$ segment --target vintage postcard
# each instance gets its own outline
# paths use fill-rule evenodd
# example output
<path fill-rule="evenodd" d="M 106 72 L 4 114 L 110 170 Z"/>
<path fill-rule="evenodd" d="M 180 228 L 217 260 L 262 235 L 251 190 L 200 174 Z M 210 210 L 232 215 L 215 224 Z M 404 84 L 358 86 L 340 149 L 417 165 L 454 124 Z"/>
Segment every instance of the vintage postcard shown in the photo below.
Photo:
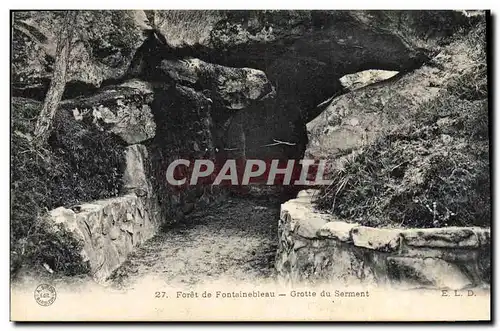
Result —
<path fill-rule="evenodd" d="M 490 12 L 477 10 L 350 10 L 98 10 L 38 11 L 11 10 L 11 144 L 10 293 L 12 321 L 491 321 L 491 213 L 489 91 L 488 66 L 491 27 Z"/>

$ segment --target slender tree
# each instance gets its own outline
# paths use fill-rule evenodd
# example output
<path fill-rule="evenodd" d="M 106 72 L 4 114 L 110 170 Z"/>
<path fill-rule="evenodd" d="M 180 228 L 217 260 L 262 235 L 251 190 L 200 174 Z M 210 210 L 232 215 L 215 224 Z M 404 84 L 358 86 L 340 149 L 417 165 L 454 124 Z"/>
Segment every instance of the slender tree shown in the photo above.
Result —
<path fill-rule="evenodd" d="M 77 13 L 76 11 L 66 11 L 63 16 L 62 24 L 57 43 L 53 73 L 49 88 L 44 101 L 42 109 L 37 121 L 34 134 L 36 143 L 40 145 L 44 144 L 48 139 L 50 135 L 53 123 L 53 119 L 64 92 L 67 79 L 67 71 L 69 63 L 70 50 L 74 32 Z"/>

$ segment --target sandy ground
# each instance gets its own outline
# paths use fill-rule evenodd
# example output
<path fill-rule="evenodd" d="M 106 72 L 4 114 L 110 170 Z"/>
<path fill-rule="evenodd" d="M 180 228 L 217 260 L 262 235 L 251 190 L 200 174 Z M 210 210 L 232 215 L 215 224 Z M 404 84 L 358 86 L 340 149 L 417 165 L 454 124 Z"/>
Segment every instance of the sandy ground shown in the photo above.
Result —
<path fill-rule="evenodd" d="M 277 231 L 280 203 L 277 197 L 250 196 L 232 197 L 217 205 L 188 214 L 181 224 L 177 224 L 161 232 L 131 253 L 126 261 L 109 278 L 105 283 L 97 285 L 89 275 L 69 276 L 49 273 L 40 266 L 36 268 L 24 268 L 16 279 L 11 282 L 12 289 L 29 289 L 41 283 L 48 283 L 60 288 L 69 288 L 73 290 L 91 288 L 99 288 L 124 292 L 153 284 L 157 286 L 194 286 L 217 282 L 246 283 L 259 284 L 273 282 L 275 278 L 274 262 L 277 246 Z"/>
<path fill-rule="evenodd" d="M 167 284 L 180 284 L 191 285 L 207 283 L 221 279 L 228 279 L 234 281 L 253 282 L 274 279 L 274 261 L 277 245 L 277 226 L 279 215 L 279 202 L 263 199 L 253 199 L 233 198 L 220 205 L 187 215 L 186 221 L 159 234 L 132 253 L 124 264 L 114 272 L 110 280 L 112 288 L 131 289 L 137 284 L 146 279 L 153 279 L 163 281 Z"/>

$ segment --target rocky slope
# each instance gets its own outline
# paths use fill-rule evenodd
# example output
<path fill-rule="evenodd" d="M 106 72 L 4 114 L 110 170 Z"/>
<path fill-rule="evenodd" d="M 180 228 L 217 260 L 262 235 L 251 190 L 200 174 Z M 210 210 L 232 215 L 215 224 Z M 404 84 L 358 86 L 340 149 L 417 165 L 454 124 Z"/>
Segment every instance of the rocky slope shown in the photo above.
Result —
<path fill-rule="evenodd" d="M 336 180 L 320 199 L 320 206 L 341 216 L 369 225 L 414 226 L 423 227 L 489 225 L 490 218 L 488 100 L 486 59 L 486 24 L 484 19 L 468 32 L 456 34 L 450 44 L 444 47 L 424 65 L 411 73 L 397 76 L 385 81 L 352 91 L 335 99 L 326 107 L 325 111 L 307 125 L 310 139 L 306 152 L 306 157 L 331 159 L 334 163 L 330 176 Z"/>

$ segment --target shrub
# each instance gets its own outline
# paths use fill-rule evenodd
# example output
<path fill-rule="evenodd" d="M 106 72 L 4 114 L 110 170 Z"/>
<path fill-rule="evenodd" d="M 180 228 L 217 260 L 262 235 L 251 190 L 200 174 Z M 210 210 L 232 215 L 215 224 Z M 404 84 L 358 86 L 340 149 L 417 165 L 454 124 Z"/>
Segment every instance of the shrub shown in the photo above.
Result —
<path fill-rule="evenodd" d="M 439 129 L 426 128 L 403 139 L 401 133 L 394 135 L 390 134 L 380 138 L 347 164 L 344 169 L 335 174 L 333 185 L 325 190 L 317 202 L 320 207 L 340 216 L 370 226 L 426 227 L 488 225 L 490 221 L 490 201 L 488 149 L 487 141 L 472 141 L 439 133 Z"/>
<path fill-rule="evenodd" d="M 124 163 L 124 146 L 122 142 L 107 132 L 102 132 L 92 126 L 75 121 L 69 113 L 59 112 L 55 118 L 53 131 L 46 146 L 38 147 L 32 141 L 32 133 L 42 104 L 29 99 L 13 98 L 12 103 L 11 198 L 11 269 L 13 277 L 21 265 L 46 263 L 54 270 L 68 275 L 85 272 L 87 270 L 80 260 L 81 243 L 72 238 L 70 234 L 61 229 L 55 231 L 44 220 L 48 210 L 61 206 L 69 206 L 87 201 L 115 196 L 121 185 L 121 167 Z"/>

